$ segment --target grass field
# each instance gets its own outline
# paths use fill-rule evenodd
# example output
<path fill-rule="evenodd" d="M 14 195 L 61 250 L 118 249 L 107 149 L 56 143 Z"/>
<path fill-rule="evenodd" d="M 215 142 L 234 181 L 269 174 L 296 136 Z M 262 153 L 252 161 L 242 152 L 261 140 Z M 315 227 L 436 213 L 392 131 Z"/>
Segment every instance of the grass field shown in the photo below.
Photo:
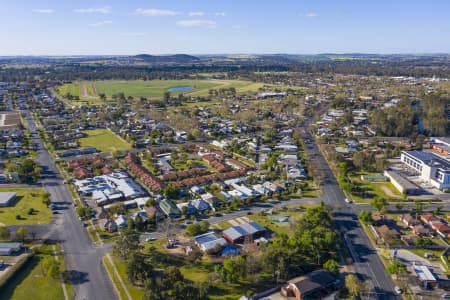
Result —
<path fill-rule="evenodd" d="M 234 87 L 239 95 L 250 92 L 256 92 L 265 85 L 264 84 L 240 80 L 212 80 L 155 80 L 145 81 L 139 80 L 121 81 L 117 80 L 99 81 L 86 81 L 76 82 L 58 87 L 58 92 L 62 97 L 68 93 L 80 97 L 80 101 L 71 101 L 72 104 L 79 104 L 86 103 L 99 104 L 104 102 L 99 99 L 99 94 L 103 93 L 108 97 L 107 102 L 112 101 L 112 95 L 123 92 L 126 97 L 131 96 L 137 99 L 140 97 L 145 97 L 149 99 L 161 99 L 168 88 L 178 86 L 192 86 L 194 90 L 181 93 L 195 97 L 208 96 L 210 89 L 217 89 Z M 172 92 L 174 96 L 181 92 Z"/>
<path fill-rule="evenodd" d="M 0 192 L 16 192 L 17 198 L 13 205 L 6 207 L 0 207 L 0 223 L 7 225 L 30 224 L 34 224 L 49 223 L 51 220 L 51 211 L 42 201 L 42 197 L 45 192 L 44 190 L 35 188 L 31 189 L 21 188 L 0 188 Z M 32 215 L 28 215 L 29 208 L 33 208 L 35 211 Z M 17 214 L 21 216 L 20 220 L 16 219 Z"/>
<path fill-rule="evenodd" d="M 394 187 L 392 183 L 388 182 L 376 182 L 362 181 L 360 178 L 361 175 L 365 174 L 369 175 L 369 173 L 361 173 L 352 174 L 350 177 L 354 185 L 357 185 L 364 192 L 358 194 L 352 193 L 351 197 L 353 201 L 363 203 L 370 203 L 374 197 L 379 197 L 384 198 L 390 200 L 405 200 L 404 196 Z"/>
<path fill-rule="evenodd" d="M 45 300 L 57 300 L 64 299 L 63 291 L 60 279 L 48 276 L 44 267 L 47 260 L 54 260 L 52 245 L 46 245 L 41 247 L 41 252 L 33 256 L 20 271 L 16 273 L 14 277 L 2 290 L 0 294 L 0 300 L 20 300 L 24 299 Z M 70 298 L 72 294 L 72 289 L 68 288 L 69 296 Z M 60 263 L 62 261 L 62 255 L 58 255 Z M 60 270 L 64 269 L 63 262 Z"/>
<path fill-rule="evenodd" d="M 90 130 L 83 132 L 89 136 L 79 139 L 80 145 L 81 148 L 94 147 L 103 152 L 108 152 L 116 150 L 126 150 L 131 148 L 131 145 L 126 142 L 118 137 L 112 132 L 106 129 L 97 129 L 95 130 Z"/>

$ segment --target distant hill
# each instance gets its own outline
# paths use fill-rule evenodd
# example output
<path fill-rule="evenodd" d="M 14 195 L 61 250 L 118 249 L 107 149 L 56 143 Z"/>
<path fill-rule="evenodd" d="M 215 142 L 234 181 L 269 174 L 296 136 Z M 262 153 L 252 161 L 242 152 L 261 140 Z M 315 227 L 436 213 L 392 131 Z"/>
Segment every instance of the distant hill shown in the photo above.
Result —
<path fill-rule="evenodd" d="M 131 57 L 140 60 L 142 60 L 149 63 L 167 63 L 171 62 L 176 63 L 180 63 L 195 62 L 201 60 L 197 57 L 193 56 L 184 54 L 166 55 L 158 56 L 156 55 L 142 54 L 141 54 Z"/>

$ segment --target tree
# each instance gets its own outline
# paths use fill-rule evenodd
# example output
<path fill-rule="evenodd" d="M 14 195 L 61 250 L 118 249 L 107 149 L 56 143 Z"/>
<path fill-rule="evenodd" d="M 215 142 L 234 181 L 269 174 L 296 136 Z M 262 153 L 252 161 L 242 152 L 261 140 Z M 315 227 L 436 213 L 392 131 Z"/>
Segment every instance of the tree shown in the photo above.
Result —
<path fill-rule="evenodd" d="M 89 206 L 84 206 L 78 206 L 76 209 L 77 213 L 81 218 L 85 219 L 89 218 L 93 215 L 93 211 L 92 210 Z"/>
<path fill-rule="evenodd" d="M 50 193 L 46 192 L 42 195 L 42 202 L 47 206 L 49 206 L 51 204 L 50 197 Z"/>
<path fill-rule="evenodd" d="M 352 274 L 350 274 L 345 277 L 345 285 L 348 291 L 351 296 L 360 296 L 364 289 L 362 282 L 358 279 L 356 275 Z"/>
<path fill-rule="evenodd" d="M 138 251 L 135 251 L 130 254 L 130 258 L 126 261 L 126 271 L 128 279 L 134 284 L 139 283 L 143 284 L 150 276 L 152 271 L 152 265 L 146 261 L 144 254 Z"/>
<path fill-rule="evenodd" d="M 333 259 L 329 259 L 323 264 L 323 268 L 327 270 L 335 276 L 337 276 L 339 272 L 339 263 Z"/>
<path fill-rule="evenodd" d="M 135 231 L 131 230 L 124 230 L 126 231 L 122 231 L 120 236 L 113 248 L 114 253 L 124 259 L 128 259 L 133 252 L 139 249 L 140 249 L 139 242 L 139 236 Z"/>
<path fill-rule="evenodd" d="M 414 201 L 416 217 L 417 220 L 418 216 L 419 215 L 423 213 L 423 212 L 426 207 L 424 203 L 420 201 Z"/>
<path fill-rule="evenodd" d="M 149 207 L 154 206 L 156 202 L 155 199 L 151 198 L 152 199 L 147 200 L 145 204 L 145 206 Z"/>
<path fill-rule="evenodd" d="M 398 203 L 395 204 L 396 209 L 399 211 L 401 211 L 402 210 L 404 206 L 403 203 L 398 202 Z"/>
<path fill-rule="evenodd" d="M 380 213 L 384 212 L 388 204 L 387 200 L 384 198 L 374 198 L 371 202 L 370 204 Z"/>
<path fill-rule="evenodd" d="M 358 217 L 359 219 L 362 223 L 367 225 L 372 223 L 373 219 L 372 218 L 372 213 L 369 211 L 363 210 L 359 213 Z"/>
<path fill-rule="evenodd" d="M 179 196 L 180 189 L 176 186 L 172 184 L 168 184 L 163 190 L 164 196 L 169 199 L 178 198 Z"/>
<path fill-rule="evenodd" d="M 16 239 L 20 240 L 24 243 L 26 238 L 29 234 L 29 232 L 27 228 L 25 227 L 21 227 L 17 229 L 16 234 Z"/>
<path fill-rule="evenodd" d="M 0 226 L 0 240 L 4 241 L 9 240 L 10 240 L 11 234 L 11 233 L 8 227 L 4 226 Z"/>
<path fill-rule="evenodd" d="M 189 236 L 195 236 L 206 232 L 209 228 L 209 222 L 205 221 L 199 222 L 201 223 L 196 223 L 188 225 L 186 229 L 186 234 Z"/>
<path fill-rule="evenodd" d="M 223 277 L 225 281 L 234 283 L 238 281 L 238 280 L 245 279 L 247 275 L 247 265 L 245 259 L 241 256 L 238 256 L 226 259 L 225 259 L 223 263 L 222 270 Z"/>
<path fill-rule="evenodd" d="M 398 261 L 399 260 L 393 260 L 386 268 L 386 272 L 391 275 L 397 275 L 395 276 L 406 274 L 407 272 L 406 266 Z"/>

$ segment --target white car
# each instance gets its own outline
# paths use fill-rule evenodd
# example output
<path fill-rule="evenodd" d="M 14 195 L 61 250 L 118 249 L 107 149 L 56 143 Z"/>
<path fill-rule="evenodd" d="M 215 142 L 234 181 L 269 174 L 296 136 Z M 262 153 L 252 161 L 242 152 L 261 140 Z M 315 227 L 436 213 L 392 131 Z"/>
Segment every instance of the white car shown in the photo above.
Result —
<path fill-rule="evenodd" d="M 153 237 L 147 237 L 145 240 L 145 242 L 155 241 L 157 239 Z"/>
<path fill-rule="evenodd" d="M 344 199 L 346 203 L 352 203 L 352 201 L 347 198 Z"/>
<path fill-rule="evenodd" d="M 399 295 L 403 293 L 402 289 L 401 289 L 397 286 L 395 286 L 394 289 L 395 293 Z"/>

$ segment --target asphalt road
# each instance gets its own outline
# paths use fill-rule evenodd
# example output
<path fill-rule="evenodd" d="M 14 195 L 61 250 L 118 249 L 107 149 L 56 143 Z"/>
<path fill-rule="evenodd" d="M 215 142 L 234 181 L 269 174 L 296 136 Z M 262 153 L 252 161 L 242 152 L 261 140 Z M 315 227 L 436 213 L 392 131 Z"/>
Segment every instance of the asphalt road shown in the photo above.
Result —
<path fill-rule="evenodd" d="M 359 223 L 357 216 L 358 211 L 354 205 L 345 202 L 345 195 L 340 189 L 336 179 L 316 144 L 308 144 L 308 150 L 312 156 L 315 156 L 319 163 L 322 170 L 325 175 L 320 184 L 323 192 L 323 202 L 333 209 L 333 217 L 335 222 L 343 237 L 351 255 L 354 261 L 354 267 L 361 279 L 368 281 L 371 288 L 370 299 L 395 300 L 403 299 L 394 293 L 394 283 L 385 271 L 385 268 L 372 244 Z M 311 136 L 308 137 L 313 140 Z"/>
<path fill-rule="evenodd" d="M 36 133 L 32 135 L 33 143 L 38 145 L 38 157 L 37 161 L 43 166 L 42 185 L 51 195 L 50 200 L 59 207 L 58 214 L 54 214 L 54 220 L 48 228 L 48 232 L 43 233 L 43 228 L 33 227 L 30 229 L 36 231 L 38 235 L 44 234 L 45 238 L 52 239 L 60 242 L 64 252 L 70 279 L 73 285 L 75 295 L 75 299 L 85 300 L 96 299 L 118 299 L 112 284 L 101 261 L 102 257 L 109 249 L 105 246 L 99 246 L 92 244 L 88 234 L 74 211 L 73 200 L 69 191 L 63 182 L 63 179 L 57 168 L 51 155 L 45 148 L 42 141 Z M 36 131 L 36 127 L 29 112 L 25 111 L 29 128 L 32 133 Z"/>

